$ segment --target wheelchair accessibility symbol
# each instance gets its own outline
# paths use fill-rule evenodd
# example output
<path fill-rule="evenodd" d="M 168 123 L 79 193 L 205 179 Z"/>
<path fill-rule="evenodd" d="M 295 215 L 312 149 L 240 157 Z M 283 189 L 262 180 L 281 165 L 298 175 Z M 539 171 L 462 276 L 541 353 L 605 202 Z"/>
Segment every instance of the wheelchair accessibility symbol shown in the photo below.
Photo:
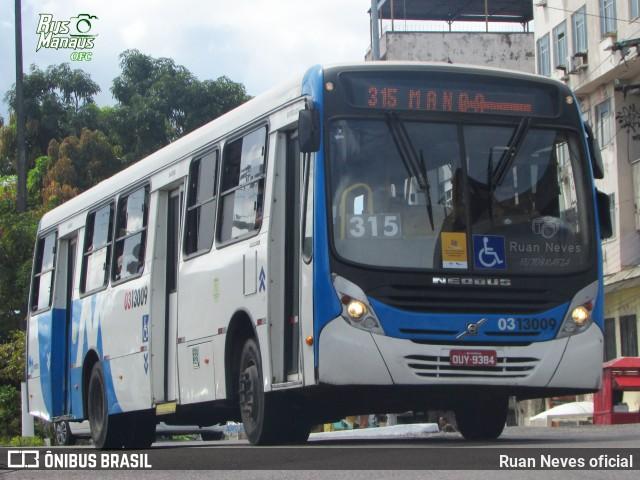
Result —
<path fill-rule="evenodd" d="M 503 236 L 481 235 L 473 235 L 474 253 L 474 263 L 476 268 L 483 269 L 506 269 L 505 246 L 505 240 Z"/>

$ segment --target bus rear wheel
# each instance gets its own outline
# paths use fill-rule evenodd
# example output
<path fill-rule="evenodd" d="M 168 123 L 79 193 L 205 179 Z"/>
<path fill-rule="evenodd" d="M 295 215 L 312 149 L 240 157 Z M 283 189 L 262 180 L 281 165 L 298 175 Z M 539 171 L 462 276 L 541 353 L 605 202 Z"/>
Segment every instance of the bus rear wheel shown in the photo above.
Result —
<path fill-rule="evenodd" d="M 92 369 L 89 382 L 87 400 L 87 407 L 92 439 L 96 448 L 105 449 L 109 449 L 120 448 L 123 443 L 123 430 L 119 416 L 109 415 L 104 376 L 103 369 L 100 363 L 96 362 Z"/>
<path fill-rule="evenodd" d="M 241 416 L 245 432 L 250 442 L 255 445 L 302 443 L 307 441 L 311 427 L 302 413 L 293 417 L 287 407 L 286 397 L 269 394 L 265 394 L 263 386 L 260 353 L 255 340 L 249 338 L 245 343 L 241 353 L 238 383 L 239 404 Z"/>
<path fill-rule="evenodd" d="M 494 397 L 483 397 L 466 402 L 458 407 L 455 412 L 458 429 L 466 440 L 495 440 L 500 436 L 504 428 L 506 422 L 508 411 L 508 397 L 504 396 L 498 396 Z"/>

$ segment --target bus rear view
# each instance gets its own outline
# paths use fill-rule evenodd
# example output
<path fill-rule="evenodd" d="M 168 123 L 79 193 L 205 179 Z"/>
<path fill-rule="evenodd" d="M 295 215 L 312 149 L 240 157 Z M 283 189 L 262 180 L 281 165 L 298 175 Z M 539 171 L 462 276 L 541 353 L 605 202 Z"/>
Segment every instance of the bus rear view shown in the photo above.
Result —
<path fill-rule="evenodd" d="M 317 222 L 327 221 L 327 245 L 316 237 L 316 257 L 325 255 L 337 301 L 326 302 L 316 296 L 315 323 L 319 334 L 318 365 L 320 382 L 335 385 L 395 385 L 398 396 L 388 390 L 356 389 L 353 398 L 367 405 L 408 408 L 419 404 L 455 410 L 461 434 L 471 439 L 499 437 L 506 420 L 508 395 L 526 398 L 593 392 L 599 388 L 603 344 L 602 323 L 603 304 L 597 202 L 605 203 L 593 183 L 593 174 L 600 175 L 600 164 L 590 161 L 593 144 L 584 127 L 573 95 L 564 85 L 536 77 L 474 69 L 389 67 L 324 70 L 324 157 L 326 198 L 316 197 Z"/>

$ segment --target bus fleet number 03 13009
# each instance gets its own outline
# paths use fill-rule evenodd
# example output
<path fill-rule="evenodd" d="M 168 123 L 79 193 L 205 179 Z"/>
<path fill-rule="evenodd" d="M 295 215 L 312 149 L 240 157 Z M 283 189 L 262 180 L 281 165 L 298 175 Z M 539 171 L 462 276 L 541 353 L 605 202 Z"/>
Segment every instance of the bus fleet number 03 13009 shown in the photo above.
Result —
<path fill-rule="evenodd" d="M 551 318 L 523 318 L 503 317 L 498 319 L 498 328 L 502 331 L 512 331 L 516 330 L 521 331 L 525 331 L 555 329 L 557 323 L 555 319 Z"/>

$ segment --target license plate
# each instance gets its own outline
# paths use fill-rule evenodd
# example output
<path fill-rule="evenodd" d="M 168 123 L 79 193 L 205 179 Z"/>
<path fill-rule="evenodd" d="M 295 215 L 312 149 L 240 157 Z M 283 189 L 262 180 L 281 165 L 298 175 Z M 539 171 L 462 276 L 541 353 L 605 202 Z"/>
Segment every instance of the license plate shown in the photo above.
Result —
<path fill-rule="evenodd" d="M 450 350 L 449 355 L 450 361 L 450 365 L 457 366 L 478 367 L 497 366 L 497 356 L 496 351 L 492 350 Z"/>

